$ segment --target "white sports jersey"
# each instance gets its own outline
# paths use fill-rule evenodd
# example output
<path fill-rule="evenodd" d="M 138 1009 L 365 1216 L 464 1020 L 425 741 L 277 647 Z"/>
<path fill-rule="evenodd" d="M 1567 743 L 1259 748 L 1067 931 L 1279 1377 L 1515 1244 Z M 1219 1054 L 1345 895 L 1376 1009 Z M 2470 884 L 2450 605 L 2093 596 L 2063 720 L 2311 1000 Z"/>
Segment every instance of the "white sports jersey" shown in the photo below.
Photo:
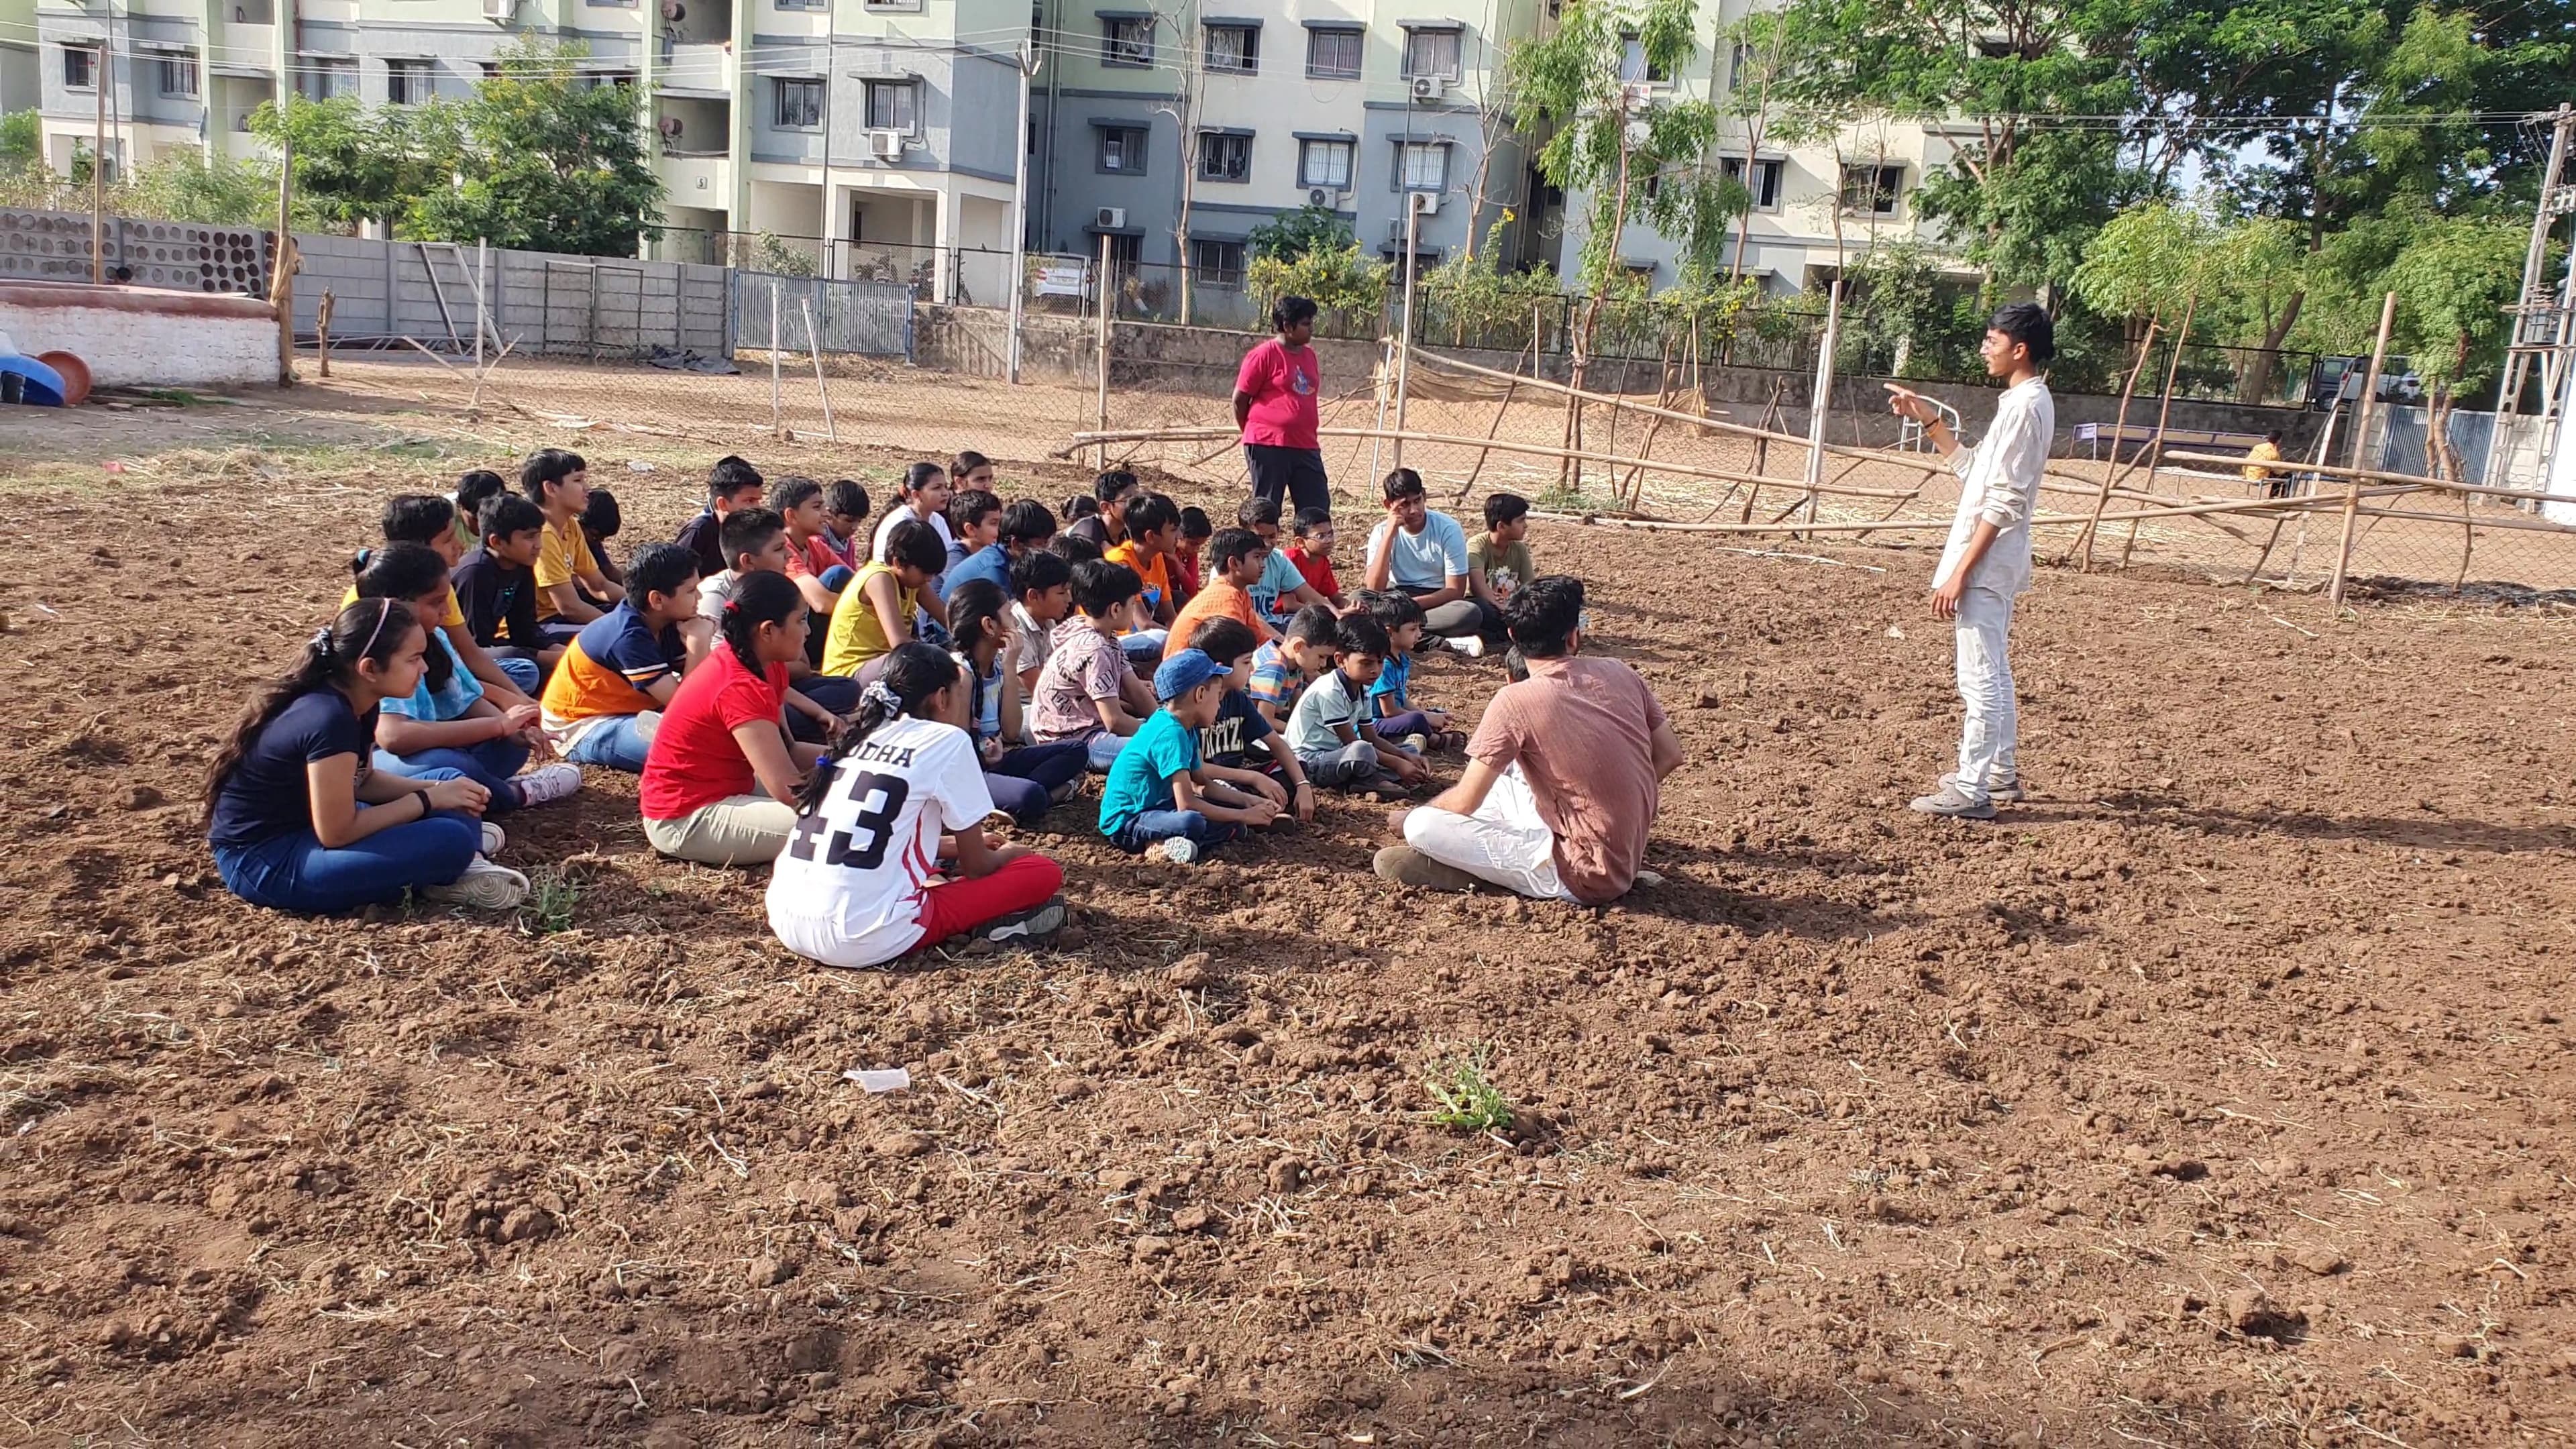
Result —
<path fill-rule="evenodd" d="M 854 968 L 882 964 L 911 950 L 923 936 L 919 916 L 941 833 L 975 827 L 994 809 L 974 744 L 966 732 L 946 724 L 905 716 L 885 724 L 832 763 L 833 778 L 820 806 L 801 816 L 774 866 L 766 901 L 772 930 L 790 950 L 825 964 Z"/>

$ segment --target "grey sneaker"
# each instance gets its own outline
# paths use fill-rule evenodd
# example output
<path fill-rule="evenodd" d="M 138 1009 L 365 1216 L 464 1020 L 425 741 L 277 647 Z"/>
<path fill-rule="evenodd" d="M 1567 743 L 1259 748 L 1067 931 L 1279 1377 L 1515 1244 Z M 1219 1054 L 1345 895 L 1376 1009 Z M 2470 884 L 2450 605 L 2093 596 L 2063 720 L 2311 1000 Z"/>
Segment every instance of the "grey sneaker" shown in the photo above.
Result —
<path fill-rule="evenodd" d="M 501 827 L 490 821 L 479 822 L 481 845 L 479 855 L 487 857 L 498 853 L 506 843 L 506 836 Z"/>
<path fill-rule="evenodd" d="M 536 767 L 517 777 L 514 782 L 520 794 L 522 807 L 540 805 L 569 796 L 580 788 L 583 777 L 579 766 L 564 762 L 555 762 Z"/>
<path fill-rule="evenodd" d="M 1910 808 L 1918 813 L 1972 820 L 1992 820 L 1996 813 L 1992 803 L 1973 800 L 1959 789 L 1955 783 L 1945 784 L 1938 793 L 1918 798 L 1911 802 Z"/>
<path fill-rule="evenodd" d="M 976 939 L 1001 944 L 1015 941 L 1027 944 L 1038 944 L 1050 939 L 1061 929 L 1069 912 L 1062 897 L 1058 896 L 1034 908 L 1010 914 L 985 923 L 972 933 Z"/>
<path fill-rule="evenodd" d="M 529 882 L 521 873 L 491 863 L 478 854 L 468 865 L 463 873 L 452 883 L 422 887 L 421 895 L 429 900 L 483 910 L 507 910 L 519 906 L 530 892 Z"/>
<path fill-rule="evenodd" d="M 1157 848 L 1157 853 L 1170 863 L 1184 866 L 1194 864 L 1199 858 L 1199 846 L 1185 836 L 1176 836 L 1163 841 Z"/>
<path fill-rule="evenodd" d="M 1989 782 L 1988 797 L 1994 801 L 2009 803 L 2021 803 L 2027 798 L 2025 788 L 2017 775 L 2005 778 L 2001 783 Z M 1955 770 L 1940 775 L 1938 783 L 1945 788 L 1956 784 L 1959 776 Z"/>
<path fill-rule="evenodd" d="M 1459 893 L 1474 891 L 1480 882 L 1474 875 L 1438 860 L 1409 845 L 1390 845 L 1376 852 L 1373 862 L 1374 874 L 1396 883 L 1427 889 Z"/>

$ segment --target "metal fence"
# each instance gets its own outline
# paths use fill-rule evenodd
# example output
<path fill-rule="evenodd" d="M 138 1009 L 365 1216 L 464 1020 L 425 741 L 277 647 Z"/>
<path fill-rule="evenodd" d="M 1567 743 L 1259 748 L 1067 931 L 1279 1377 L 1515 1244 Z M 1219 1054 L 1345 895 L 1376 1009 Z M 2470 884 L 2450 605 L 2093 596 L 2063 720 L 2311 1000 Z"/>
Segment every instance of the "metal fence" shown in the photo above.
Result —
<path fill-rule="evenodd" d="M 736 271 L 730 273 L 736 347 L 745 349 L 779 347 L 793 351 L 910 358 L 914 351 L 915 291 L 909 283 L 850 281 Z"/>

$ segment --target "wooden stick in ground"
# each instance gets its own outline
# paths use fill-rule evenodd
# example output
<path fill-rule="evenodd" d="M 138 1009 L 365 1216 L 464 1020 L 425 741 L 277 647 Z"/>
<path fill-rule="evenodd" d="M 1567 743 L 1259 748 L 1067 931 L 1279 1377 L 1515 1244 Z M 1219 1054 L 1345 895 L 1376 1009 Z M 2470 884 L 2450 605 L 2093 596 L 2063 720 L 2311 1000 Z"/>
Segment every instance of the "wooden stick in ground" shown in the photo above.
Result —
<path fill-rule="evenodd" d="M 2383 308 L 2364 385 L 2356 431 L 2356 459 L 2362 446 L 2366 446 L 2368 427 L 2375 410 L 2377 388 L 2393 328 L 2396 299 L 2394 290 L 2384 294 Z M 2339 609 L 2343 601 L 2359 503 L 2360 478 L 2356 475 L 2348 480 L 2344 498 L 2336 560 L 2332 571 L 2328 593 L 2330 607 Z"/>
<path fill-rule="evenodd" d="M 317 305 L 317 343 L 319 359 L 318 368 L 319 376 L 326 379 L 332 376 L 330 357 L 330 326 L 334 311 L 335 299 L 333 292 L 326 288 L 323 292 Z"/>
<path fill-rule="evenodd" d="M 2463 546 L 2458 570 L 2455 576 L 2454 594 L 2464 591 L 2466 574 L 2469 569 L 2475 533 L 2475 528 L 2470 511 L 2472 501 L 2470 495 L 2463 493 L 2459 495 L 2463 528 Z"/>
<path fill-rule="evenodd" d="M 291 229 L 293 151 L 291 140 L 283 146 L 277 201 L 275 259 L 271 296 L 277 328 L 279 386 L 290 386 L 295 383 L 294 354 L 293 278 L 301 263 Z M 102 93 L 110 82 L 105 68 L 106 49 L 98 51 L 101 72 L 96 78 Z M 103 154 L 93 153 L 94 171 L 104 165 Z"/>
<path fill-rule="evenodd" d="M 1095 334 L 1096 371 L 1095 423 L 1097 431 L 1108 430 L 1110 316 L 1115 303 L 1111 278 L 1111 237 L 1105 233 L 1100 238 L 1097 287 L 1098 299 Z M 1107 449 L 1105 443 L 1098 452 L 1094 468 L 1105 471 L 1107 465 Z"/>
<path fill-rule="evenodd" d="M 800 304 L 807 329 L 808 348 L 826 423 L 827 438 L 837 444 L 837 430 L 820 359 L 819 336 L 815 316 L 810 298 L 800 298 Z"/>
<path fill-rule="evenodd" d="M 2179 363 L 2188 339 L 2196 308 L 2196 292 L 2187 295 L 2185 312 L 2179 330 L 2174 334 L 2170 345 L 2168 370 L 2165 376 L 2155 438 L 2149 444 L 2146 491 L 2152 495 L 2159 458 L 2163 450 Z M 2129 524 L 2119 566 L 2126 571 L 2136 540 L 2139 524 L 2133 519 Z"/>
<path fill-rule="evenodd" d="M 2139 352 L 2123 384 L 2116 416 L 2112 458 L 2102 473 L 2100 494 L 2093 510 L 2097 520 L 2107 503 L 2118 472 L 2118 447 L 2125 434 L 2125 420 L 2135 383 L 2150 354 L 2158 326 L 2156 320 L 2151 320 L 2140 344 Z M 2078 572 L 2089 572 L 2096 528 L 2088 525 L 2070 554 L 2080 547 L 2083 556 Z"/>

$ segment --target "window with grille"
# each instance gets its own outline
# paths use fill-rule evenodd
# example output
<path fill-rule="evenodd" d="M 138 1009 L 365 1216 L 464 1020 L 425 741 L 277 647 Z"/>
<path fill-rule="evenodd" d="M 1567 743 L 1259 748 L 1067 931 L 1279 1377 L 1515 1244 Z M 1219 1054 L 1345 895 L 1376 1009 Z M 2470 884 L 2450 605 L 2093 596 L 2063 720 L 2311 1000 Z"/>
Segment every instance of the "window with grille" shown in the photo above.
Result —
<path fill-rule="evenodd" d="M 1099 146 L 1097 169 L 1103 172 L 1125 175 L 1143 175 L 1146 169 L 1147 131 L 1141 127 L 1101 127 L 1099 131 Z"/>
<path fill-rule="evenodd" d="M 1194 239 L 1192 243 L 1192 262 L 1196 281 L 1204 286 L 1239 290 L 1244 284 L 1246 243 L 1235 241 Z"/>
<path fill-rule="evenodd" d="M 1899 166 L 1845 165 L 1841 173 L 1841 206 L 1844 212 L 1869 216 L 1892 217 L 1899 212 L 1904 167 Z"/>
<path fill-rule="evenodd" d="M 1203 132 L 1200 139 L 1199 177 L 1204 180 L 1235 182 L 1248 181 L 1252 146 L 1251 136 Z"/>
<path fill-rule="evenodd" d="M 865 83 L 867 127 L 872 130 L 915 134 L 918 130 L 917 85 L 908 81 L 869 81 Z"/>
<path fill-rule="evenodd" d="M 1244 25 L 1210 23 L 1205 26 L 1205 67 L 1212 72 L 1251 74 L 1257 72 L 1259 27 Z"/>
<path fill-rule="evenodd" d="M 197 57 L 194 52 L 163 55 L 158 61 L 159 93 L 166 97 L 194 99 L 199 93 Z"/>
<path fill-rule="evenodd" d="M 1136 66 L 1151 66 L 1154 58 L 1154 20 L 1148 18 L 1111 18 L 1105 21 L 1104 62 L 1111 65 Z"/>
<path fill-rule="evenodd" d="M 91 48 L 66 45 L 63 49 L 63 78 L 66 89 L 89 90 L 96 87 L 97 52 Z"/>
<path fill-rule="evenodd" d="M 1746 172 L 1744 159 L 1740 156 L 1720 159 L 1721 175 L 1745 184 L 1754 210 L 1761 211 L 1773 210 L 1778 206 L 1784 163 L 1778 159 L 1756 160 L 1749 178 Z"/>
<path fill-rule="evenodd" d="M 1404 143 L 1400 146 L 1399 165 L 1399 187 L 1404 190 L 1439 191 L 1445 189 L 1448 147 L 1439 143 Z"/>
<path fill-rule="evenodd" d="M 1404 75 L 1408 78 L 1435 77 L 1456 80 L 1460 75 L 1460 31 L 1451 30 L 1417 30 L 1407 34 Z"/>
<path fill-rule="evenodd" d="M 1328 79 L 1356 79 L 1360 76 L 1362 31 L 1355 29 L 1319 29 L 1309 30 L 1307 72 L 1309 78 Z"/>
<path fill-rule="evenodd" d="M 1663 85 L 1670 83 L 1672 78 L 1669 68 L 1656 65 L 1648 59 L 1640 36 L 1624 33 L 1620 77 L 1623 82 Z"/>
<path fill-rule="evenodd" d="M 1307 140 L 1300 143 L 1299 186 L 1335 190 L 1352 189 L 1352 172 L 1355 143 L 1347 141 Z"/>
<path fill-rule="evenodd" d="M 387 102 L 394 105 L 414 105 L 427 103 L 434 95 L 434 80 L 430 62 L 424 59 L 387 60 Z"/>
<path fill-rule="evenodd" d="M 775 80 L 775 106 L 774 123 L 777 127 L 794 129 L 815 128 L 821 126 L 824 101 L 824 82 L 817 78 L 793 78 Z"/>

